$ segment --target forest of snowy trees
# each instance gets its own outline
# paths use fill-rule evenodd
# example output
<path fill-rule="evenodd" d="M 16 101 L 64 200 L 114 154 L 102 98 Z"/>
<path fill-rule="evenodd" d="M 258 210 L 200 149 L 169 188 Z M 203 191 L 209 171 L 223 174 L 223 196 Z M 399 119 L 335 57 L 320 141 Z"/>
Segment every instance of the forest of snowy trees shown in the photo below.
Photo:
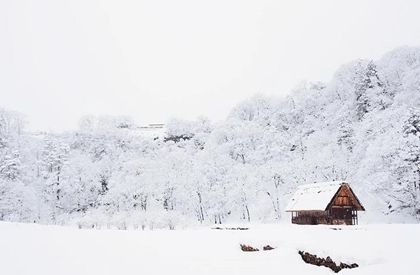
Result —
<path fill-rule="evenodd" d="M 146 228 L 173 228 L 184 225 L 222 223 L 229 221 L 273 221 L 283 218 L 285 205 L 297 186 L 308 183 L 338 180 L 349 181 L 368 212 L 379 219 L 394 217 L 410 220 L 420 220 L 420 47 L 402 47 L 387 54 L 379 60 L 358 60 L 340 67 L 329 83 L 301 83 L 285 98 L 256 95 L 235 107 L 225 121 L 214 123 L 205 118 L 189 121 L 174 119 L 168 121 L 165 138 L 149 138 L 136 134 L 134 121 L 127 117 L 101 117 L 87 116 L 81 119 L 79 131 L 60 134 L 36 134 L 25 131 L 26 116 L 13 111 L 0 109 L 0 220 L 52 224 L 76 224 L 81 227 Z"/>

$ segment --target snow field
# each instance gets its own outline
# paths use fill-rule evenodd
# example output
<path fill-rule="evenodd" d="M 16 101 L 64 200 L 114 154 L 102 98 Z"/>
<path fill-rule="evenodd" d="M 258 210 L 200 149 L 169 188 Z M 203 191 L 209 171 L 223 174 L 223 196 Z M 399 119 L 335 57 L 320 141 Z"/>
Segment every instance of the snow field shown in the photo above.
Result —
<path fill-rule="evenodd" d="M 420 225 L 369 225 L 348 227 L 281 225 L 255 225 L 244 231 L 216 230 L 207 228 L 182 230 L 129 231 L 107 230 L 80 230 L 75 228 L 1 222 L 0 227 L 0 274 L 14 275 L 27 274 L 43 275 L 124 274 L 283 274 L 334 274 L 328 268 L 309 265 L 303 262 L 298 254 L 298 250 L 304 250 L 322 257 L 330 256 L 335 262 L 358 263 L 361 267 L 354 269 L 341 271 L 340 274 L 415 274 L 417 257 L 415 252 L 420 246 L 418 235 Z M 261 249 L 268 244 L 277 248 L 271 251 L 242 252 L 238 246 L 242 243 Z"/>

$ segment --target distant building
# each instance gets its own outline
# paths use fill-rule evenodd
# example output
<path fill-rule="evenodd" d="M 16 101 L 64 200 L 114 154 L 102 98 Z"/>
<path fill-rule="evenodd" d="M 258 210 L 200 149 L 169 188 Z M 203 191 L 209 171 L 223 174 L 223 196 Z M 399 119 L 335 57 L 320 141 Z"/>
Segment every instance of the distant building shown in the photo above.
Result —
<path fill-rule="evenodd" d="M 166 133 L 166 129 L 165 124 L 156 123 L 152 124 L 148 124 L 147 126 L 139 126 L 132 130 L 139 136 L 141 136 L 146 138 L 159 139 L 163 139 L 164 138 Z"/>
<path fill-rule="evenodd" d="M 153 124 L 149 124 L 149 128 L 164 128 L 165 124 L 157 123 Z"/>
<path fill-rule="evenodd" d="M 365 209 L 347 182 L 338 181 L 332 182 L 309 184 L 300 186 L 290 201 L 286 208 L 286 212 L 292 212 L 292 223 L 297 224 L 310 224 L 314 225 L 319 224 L 339 224 L 354 225 L 358 224 L 358 218 L 357 211 L 365 211 Z"/>

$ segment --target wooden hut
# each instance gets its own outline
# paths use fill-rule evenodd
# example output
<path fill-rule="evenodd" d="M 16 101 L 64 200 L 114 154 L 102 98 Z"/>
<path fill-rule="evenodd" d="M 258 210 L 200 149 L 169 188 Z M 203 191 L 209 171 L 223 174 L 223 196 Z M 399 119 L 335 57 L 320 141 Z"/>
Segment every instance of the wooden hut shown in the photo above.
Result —
<path fill-rule="evenodd" d="M 363 206 L 347 182 L 337 181 L 333 182 L 310 184 L 300 186 L 290 201 L 286 208 L 286 212 L 291 212 L 292 216 L 292 223 L 297 224 L 310 224 L 314 225 L 319 224 L 332 224 L 336 225 L 340 224 L 353 225 L 358 224 L 358 218 L 357 211 L 365 211 Z"/>

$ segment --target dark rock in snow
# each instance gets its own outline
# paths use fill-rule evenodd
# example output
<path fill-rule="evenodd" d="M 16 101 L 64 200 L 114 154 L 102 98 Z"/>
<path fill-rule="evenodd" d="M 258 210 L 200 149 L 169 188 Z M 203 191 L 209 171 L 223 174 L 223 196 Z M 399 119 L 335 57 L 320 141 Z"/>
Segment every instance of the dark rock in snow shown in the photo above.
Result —
<path fill-rule="evenodd" d="M 304 261 L 309 264 L 315 265 L 318 266 L 324 266 L 329 268 L 335 272 L 336 273 L 337 273 L 343 269 L 350 269 L 358 267 L 358 264 L 354 263 L 349 265 L 349 264 L 344 263 L 340 262 L 338 266 L 328 255 L 326 259 L 316 256 L 318 255 L 311 254 L 307 252 L 302 251 L 298 251 Z"/>
<path fill-rule="evenodd" d="M 251 246 L 243 244 L 240 244 L 241 250 L 245 252 L 255 252 L 260 250 L 257 248 L 255 248 Z"/>

